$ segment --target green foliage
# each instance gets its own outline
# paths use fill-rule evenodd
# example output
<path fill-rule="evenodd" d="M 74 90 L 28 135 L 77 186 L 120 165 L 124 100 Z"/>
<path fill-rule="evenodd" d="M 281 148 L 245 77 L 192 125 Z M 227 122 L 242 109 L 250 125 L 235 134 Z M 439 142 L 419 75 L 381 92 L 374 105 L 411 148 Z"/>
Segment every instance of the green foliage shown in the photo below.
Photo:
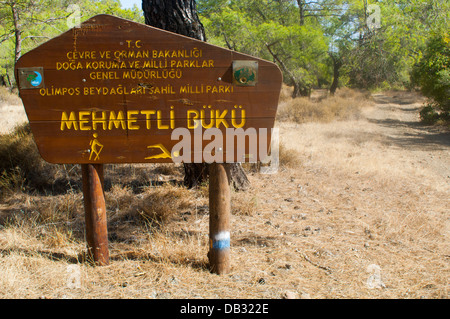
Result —
<path fill-rule="evenodd" d="M 436 112 L 436 110 L 433 104 L 429 104 L 422 108 L 422 109 L 420 112 L 420 117 L 422 122 L 428 124 L 435 124 L 440 118 L 440 114 Z"/>
<path fill-rule="evenodd" d="M 77 1 L 63 0 L 0 0 L 0 76 L 8 75 L 11 80 L 14 80 L 13 71 L 15 62 L 20 56 L 48 40 L 66 31 L 73 26 L 68 21 L 77 21 L 73 19 L 78 12 L 68 6 L 76 4 L 79 8 L 80 18 L 80 23 L 95 15 L 100 14 L 109 14 L 143 23 L 144 21 L 142 11 L 136 7 L 132 9 L 122 9 L 119 0 L 81 0 Z M 13 12 L 16 12 L 16 17 Z"/>
<path fill-rule="evenodd" d="M 448 13 L 450 9 L 449 1 L 439 0 L 427 2 L 417 0 L 381 1 L 371 1 L 371 4 L 378 5 L 380 27 L 370 27 L 367 21 L 371 21 L 377 12 L 368 10 L 369 1 L 353 1 L 349 0 L 341 3 L 348 8 L 336 16 L 332 16 L 321 22 L 325 27 L 325 33 L 331 40 L 331 51 L 341 59 L 342 63 L 341 74 L 349 79 L 348 84 L 355 87 L 364 88 L 408 87 L 410 82 L 410 74 L 413 66 L 420 58 L 427 39 L 434 32 L 448 28 Z"/>
<path fill-rule="evenodd" d="M 319 78 L 327 76 L 327 41 L 322 31 L 321 25 L 315 20 L 307 20 L 300 23 L 299 10 L 294 1 L 242 0 L 238 1 L 232 0 L 204 0 L 198 2 L 200 17 L 205 27 L 207 37 L 209 42 L 227 47 L 227 48 L 276 62 L 284 73 L 285 82 L 306 92 L 317 82 Z"/>
<path fill-rule="evenodd" d="M 448 119 L 450 115 L 450 39 L 448 34 L 442 34 L 432 37 L 428 42 L 423 57 L 416 65 L 413 73 L 413 77 L 415 81 L 420 87 L 422 94 L 431 100 L 427 107 L 422 110 L 421 115 L 423 120 L 429 122 L 435 121 L 440 117 L 445 117 Z"/>
<path fill-rule="evenodd" d="M 421 1 L 417 0 L 379 1 L 341 0 L 197 0 L 197 7 L 201 21 L 205 27 L 208 42 L 234 50 L 273 61 L 279 65 L 284 75 L 285 83 L 294 86 L 294 95 L 307 95 L 312 87 L 328 86 L 333 82 L 361 88 L 375 88 L 410 87 L 410 77 L 413 66 L 419 63 L 424 55 L 431 34 L 443 34 L 448 28 L 448 14 L 450 7 L 448 0 Z M 96 14 L 107 13 L 143 23 L 143 15 L 139 8 L 128 10 L 121 9 L 120 0 L 79 0 L 75 2 L 67 0 L 0 0 L 0 76 L 8 75 L 10 79 L 14 79 L 12 72 L 18 48 L 15 33 L 19 27 L 21 39 L 21 55 L 45 41 L 67 30 L 67 20 L 74 16 L 68 8 L 70 4 L 80 5 L 81 22 Z M 374 13 L 368 9 L 370 4 L 379 6 L 381 27 L 370 27 L 368 23 Z M 436 75 L 442 88 L 449 78 L 448 71 L 442 70 Z M 19 10 L 20 21 L 15 25 L 12 13 L 12 6 Z M 423 81 L 435 81 L 424 77 Z"/>
<path fill-rule="evenodd" d="M 450 80 L 450 40 L 447 35 L 439 35 L 430 39 L 428 43 L 422 59 L 416 66 L 414 74 L 418 84 L 420 85 L 422 93 L 426 96 L 433 99 L 437 103 L 450 110 L 449 100 Z"/>
<path fill-rule="evenodd" d="M 341 83 L 360 88 L 378 88 L 409 87 L 411 70 L 414 64 L 421 58 L 425 44 L 430 34 L 448 27 L 448 15 L 450 4 L 444 0 L 437 0 L 426 2 L 417 0 L 381 1 L 337 0 L 290 0 L 280 1 L 258 0 L 198 0 L 198 6 L 201 19 L 205 25 L 208 41 L 228 48 L 275 61 L 283 71 L 285 83 L 305 89 L 331 83 L 333 75 L 342 77 Z M 368 23 L 377 13 L 368 9 L 370 4 L 377 4 L 380 26 L 372 27 Z"/>

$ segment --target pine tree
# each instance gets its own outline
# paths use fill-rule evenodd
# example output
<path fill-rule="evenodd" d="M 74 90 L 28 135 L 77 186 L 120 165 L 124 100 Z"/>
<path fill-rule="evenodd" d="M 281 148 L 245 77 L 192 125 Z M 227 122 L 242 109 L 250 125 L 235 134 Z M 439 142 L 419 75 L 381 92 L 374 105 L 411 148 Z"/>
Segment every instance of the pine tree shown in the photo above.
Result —
<path fill-rule="evenodd" d="M 203 26 L 198 17 L 195 0 L 142 0 L 142 8 L 144 12 L 145 22 L 148 25 L 197 39 L 202 41 L 206 41 L 205 31 Z M 184 183 L 187 187 L 191 188 L 196 186 L 207 180 L 208 174 L 208 164 L 202 163 L 193 163 L 189 164 L 184 164 L 185 175 L 184 179 Z M 239 163 L 230 164 L 230 177 L 233 187 L 238 190 L 245 190 L 249 185 L 249 181 L 242 167 Z"/>

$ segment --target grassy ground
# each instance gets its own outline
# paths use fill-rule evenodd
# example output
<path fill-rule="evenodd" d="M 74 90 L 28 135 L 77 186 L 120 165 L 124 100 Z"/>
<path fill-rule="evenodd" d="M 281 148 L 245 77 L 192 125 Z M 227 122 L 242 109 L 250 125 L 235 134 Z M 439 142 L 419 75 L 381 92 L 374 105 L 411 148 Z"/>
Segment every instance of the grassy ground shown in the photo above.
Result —
<path fill-rule="evenodd" d="M 232 194 L 232 270 L 229 275 L 219 276 L 209 273 L 207 265 L 208 229 L 208 186 L 204 185 L 192 191 L 179 186 L 183 177 L 181 166 L 171 165 L 106 165 L 105 177 L 111 265 L 103 267 L 94 267 L 79 260 L 85 249 L 83 207 L 79 167 L 47 165 L 34 158 L 30 163 L 21 159 L 24 153 L 31 157 L 33 145 L 26 130 L 18 130 L 16 134 L 0 136 L 0 153 L 3 157 L 12 149 L 20 162 L 13 162 L 11 153 L 2 162 L 0 213 L 0 298 L 319 298 L 448 298 L 450 253 L 449 248 L 450 134 L 442 129 L 422 125 L 417 121 L 422 98 L 414 94 L 401 92 L 387 92 L 370 96 L 364 92 L 341 90 L 336 97 L 326 97 L 324 92 L 316 92 L 312 100 L 289 98 L 289 88 L 284 88 L 277 119 L 282 146 L 280 171 L 274 175 L 263 175 L 247 167 L 252 187 L 246 192 Z M 38 168 L 30 178 L 29 166 Z M 15 144 L 19 133 L 22 149 Z"/>

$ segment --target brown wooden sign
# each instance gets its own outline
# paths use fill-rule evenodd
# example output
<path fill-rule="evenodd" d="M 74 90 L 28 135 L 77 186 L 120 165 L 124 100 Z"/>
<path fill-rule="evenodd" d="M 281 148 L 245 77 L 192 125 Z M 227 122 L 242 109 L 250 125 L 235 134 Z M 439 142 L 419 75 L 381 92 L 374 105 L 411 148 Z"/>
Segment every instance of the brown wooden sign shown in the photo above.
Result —
<path fill-rule="evenodd" d="M 43 158 L 51 163 L 78 163 L 82 164 L 172 162 L 179 158 L 193 162 L 205 162 L 205 154 L 218 161 L 237 162 L 260 160 L 261 148 L 268 147 L 276 113 L 282 80 L 282 76 L 278 67 L 270 62 L 208 44 L 200 41 L 109 15 L 98 15 L 27 53 L 18 60 L 15 70 L 20 92 L 36 143 Z M 232 138 L 226 141 L 225 137 L 231 134 Z M 219 137 L 219 132 L 223 133 L 223 141 Z"/>

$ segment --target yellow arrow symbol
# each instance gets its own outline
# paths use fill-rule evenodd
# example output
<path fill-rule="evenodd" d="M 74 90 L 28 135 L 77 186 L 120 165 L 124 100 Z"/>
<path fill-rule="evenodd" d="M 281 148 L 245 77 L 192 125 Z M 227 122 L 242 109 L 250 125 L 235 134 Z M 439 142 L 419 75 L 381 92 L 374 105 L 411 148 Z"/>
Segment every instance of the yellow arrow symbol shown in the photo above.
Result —
<path fill-rule="evenodd" d="M 155 148 L 161 149 L 162 153 L 148 157 L 144 158 L 147 160 L 152 159 L 158 159 L 171 158 L 171 155 L 169 151 L 161 144 L 154 144 L 156 145 L 147 146 L 148 149 Z"/>

